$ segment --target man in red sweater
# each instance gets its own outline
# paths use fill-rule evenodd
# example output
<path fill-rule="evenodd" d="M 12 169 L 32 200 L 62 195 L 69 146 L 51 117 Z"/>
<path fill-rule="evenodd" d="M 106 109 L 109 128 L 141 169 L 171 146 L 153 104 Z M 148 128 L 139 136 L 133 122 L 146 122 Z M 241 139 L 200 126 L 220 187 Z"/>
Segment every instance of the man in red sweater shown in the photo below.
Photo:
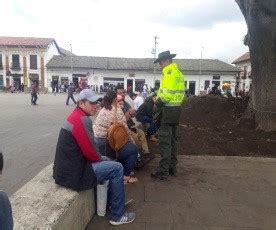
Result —
<path fill-rule="evenodd" d="M 79 95 L 76 109 L 70 114 L 60 132 L 56 150 L 53 176 L 56 183 L 62 186 L 70 188 L 74 190 L 79 191 L 90 189 L 94 187 L 99 183 L 109 180 L 110 192 L 108 198 L 110 198 L 109 202 L 111 206 L 111 218 L 110 223 L 113 225 L 119 225 L 132 222 L 135 218 L 135 213 L 127 213 L 125 210 L 125 196 L 123 178 L 123 168 L 121 163 L 107 160 L 99 154 L 98 150 L 95 148 L 94 137 L 92 126 L 92 122 L 89 116 L 93 116 L 97 110 L 97 103 L 100 98 L 95 92 L 90 89 L 83 89 Z"/>

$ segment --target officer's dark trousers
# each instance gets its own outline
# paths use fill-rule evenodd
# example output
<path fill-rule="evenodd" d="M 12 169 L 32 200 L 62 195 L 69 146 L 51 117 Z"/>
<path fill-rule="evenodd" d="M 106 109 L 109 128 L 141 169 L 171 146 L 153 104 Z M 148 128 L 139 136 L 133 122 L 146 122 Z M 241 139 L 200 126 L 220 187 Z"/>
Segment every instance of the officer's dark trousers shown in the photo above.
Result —
<path fill-rule="evenodd" d="M 159 163 L 159 166 L 158 171 L 163 174 L 168 176 L 170 171 L 174 173 L 176 172 L 177 160 L 177 128 L 178 124 L 163 124 L 162 122 L 158 132 L 159 142 L 159 146 L 161 153 L 161 159 Z"/>

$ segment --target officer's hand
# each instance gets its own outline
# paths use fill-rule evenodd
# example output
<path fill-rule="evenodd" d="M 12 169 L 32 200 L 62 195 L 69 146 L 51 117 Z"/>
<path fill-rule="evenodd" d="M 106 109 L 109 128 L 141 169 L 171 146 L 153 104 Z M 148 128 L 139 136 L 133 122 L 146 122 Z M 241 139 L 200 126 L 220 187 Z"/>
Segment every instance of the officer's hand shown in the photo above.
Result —
<path fill-rule="evenodd" d="M 155 102 L 155 105 L 158 107 L 162 107 L 165 103 L 159 98 L 157 98 Z"/>

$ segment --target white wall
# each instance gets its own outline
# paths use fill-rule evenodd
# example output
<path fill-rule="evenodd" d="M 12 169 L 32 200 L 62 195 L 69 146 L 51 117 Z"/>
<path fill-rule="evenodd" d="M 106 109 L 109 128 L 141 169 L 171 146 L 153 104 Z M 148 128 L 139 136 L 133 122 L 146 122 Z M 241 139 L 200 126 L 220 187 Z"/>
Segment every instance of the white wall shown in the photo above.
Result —
<path fill-rule="evenodd" d="M 50 43 L 47 49 L 47 51 L 44 58 L 45 60 L 45 66 L 47 62 L 48 63 L 51 58 L 55 55 L 59 55 L 60 54 L 57 47 L 53 41 L 51 44 Z"/>
<path fill-rule="evenodd" d="M 154 84 L 154 75 L 146 72 L 147 71 L 136 71 L 135 73 L 135 77 L 129 77 L 129 73 L 134 73 L 133 71 L 123 70 L 113 70 L 115 71 L 108 70 L 86 69 L 74 69 L 73 72 L 75 74 L 82 74 L 86 75 L 89 71 L 88 84 L 89 85 L 98 85 L 98 88 L 102 85 L 104 84 L 104 78 L 124 78 L 124 83 L 125 89 L 127 86 L 127 79 L 132 79 L 134 83 L 136 79 L 145 79 L 145 84 L 149 85 L 148 86 L 148 87 L 152 86 L 153 88 Z M 48 83 L 47 86 L 50 91 L 52 76 L 59 76 L 59 82 L 61 78 L 62 77 L 67 77 L 69 80 L 69 82 L 72 82 L 72 78 L 71 71 L 70 69 L 63 69 L 57 70 L 49 69 L 48 67 L 47 74 L 47 79 Z M 160 80 L 161 76 L 161 74 L 156 74 L 155 80 Z"/>
<path fill-rule="evenodd" d="M 2 55 L 3 70 L 0 70 L 0 75 L 4 75 L 4 86 L 6 86 L 6 77 L 7 79 L 6 72 L 6 56 L 9 56 L 9 65 L 11 68 L 12 59 L 12 55 L 14 54 L 18 54 L 19 56 L 21 70 L 11 70 L 12 75 L 13 74 L 15 73 L 24 75 L 23 74 L 23 59 L 24 55 L 26 57 L 27 75 L 27 86 L 30 87 L 30 83 L 29 74 L 37 74 L 39 75 L 39 79 L 41 79 L 41 57 L 44 57 L 44 65 L 46 65 L 49 60 L 54 56 L 52 55 L 59 55 L 58 50 L 55 44 L 56 43 L 51 43 L 48 48 L 48 50 L 46 49 L 32 48 L 0 48 L 0 52 Z M 30 69 L 30 55 L 37 55 L 37 69 Z M 45 66 L 45 71 L 44 75 L 46 79 L 47 77 L 47 70 Z M 10 83 L 12 83 L 13 79 L 10 75 Z M 47 85 L 47 81 L 45 81 L 45 88 Z M 23 82 L 23 77 L 21 77 L 21 82 Z"/>
<path fill-rule="evenodd" d="M 252 79 L 249 79 L 248 77 L 245 79 L 239 79 L 239 89 L 242 90 L 243 90 L 243 85 L 245 86 L 244 90 L 246 91 L 244 92 L 248 92 L 250 88 L 251 82 L 252 84 Z M 235 64 L 235 66 L 242 70 L 243 71 L 244 71 L 244 67 L 247 66 L 247 73 L 251 71 L 251 64 L 250 60 L 249 60 Z"/>
<path fill-rule="evenodd" d="M 154 86 L 154 74 L 146 71 L 137 71 L 119 70 L 121 71 L 115 70 L 114 71 L 110 70 L 75 69 L 73 69 L 74 74 L 87 74 L 88 71 L 90 74 L 88 78 L 88 85 L 98 85 L 98 89 L 104 82 L 104 77 L 113 78 L 124 78 L 124 84 L 125 90 L 127 87 L 127 79 L 132 79 L 134 83 L 136 79 L 145 79 L 145 84 L 147 84 L 149 88 Z M 204 91 L 205 80 L 209 80 L 211 85 L 213 80 L 213 75 L 185 75 L 185 81 L 187 81 L 187 88 L 189 88 L 189 81 L 196 81 L 195 90 L 195 95 L 199 95 L 199 91 Z M 68 67 L 68 69 L 61 69 L 57 70 L 48 69 L 48 73 L 47 77 L 49 90 L 50 90 L 50 84 L 53 75 L 59 76 L 59 81 L 61 77 L 68 77 L 69 81 L 72 82 L 71 71 Z M 234 89 L 236 82 L 236 78 L 234 74 L 230 76 L 227 72 L 226 74 L 220 76 L 220 86 L 225 81 L 231 82 L 232 89 Z M 161 80 L 161 73 L 157 73 L 155 76 L 155 80 Z M 135 77 L 129 77 L 129 73 L 135 73 Z M 134 84 L 133 89 L 134 91 Z"/>

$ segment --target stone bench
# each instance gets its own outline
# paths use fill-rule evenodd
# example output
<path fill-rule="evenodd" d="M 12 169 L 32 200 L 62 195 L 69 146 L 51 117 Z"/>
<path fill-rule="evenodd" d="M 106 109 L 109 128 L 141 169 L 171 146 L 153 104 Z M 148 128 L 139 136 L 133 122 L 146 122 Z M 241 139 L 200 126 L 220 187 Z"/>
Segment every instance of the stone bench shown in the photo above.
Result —
<path fill-rule="evenodd" d="M 52 176 L 53 170 L 53 164 L 46 167 L 35 177 L 16 192 L 11 198 L 11 202 L 13 211 L 14 225 L 14 229 L 18 230 L 23 229 L 60 229 L 73 230 L 84 229 L 92 218 L 95 212 L 95 196 L 94 190 L 90 190 L 79 192 L 64 188 L 55 184 Z"/>

